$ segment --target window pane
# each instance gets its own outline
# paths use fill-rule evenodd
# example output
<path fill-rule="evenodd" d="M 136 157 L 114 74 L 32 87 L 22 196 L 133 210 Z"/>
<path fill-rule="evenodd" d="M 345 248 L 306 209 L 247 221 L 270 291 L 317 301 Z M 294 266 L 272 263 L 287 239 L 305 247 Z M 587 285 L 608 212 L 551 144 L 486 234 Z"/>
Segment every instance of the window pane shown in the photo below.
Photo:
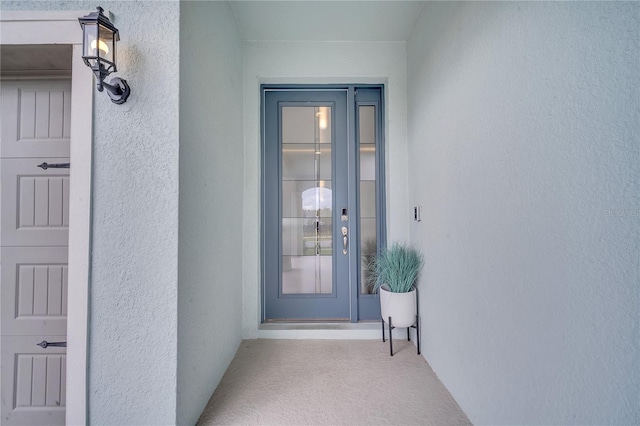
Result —
<path fill-rule="evenodd" d="M 359 106 L 358 111 L 359 174 L 359 201 L 360 223 L 360 244 L 361 256 L 360 261 L 361 279 L 360 288 L 361 294 L 372 294 L 367 264 L 377 255 L 377 244 L 376 221 L 377 212 L 376 207 L 377 188 L 376 177 L 376 106 Z"/>
<path fill-rule="evenodd" d="M 114 46 L 115 42 L 114 37 L 114 33 L 102 25 L 98 25 L 99 27 L 99 39 L 98 46 L 99 56 L 105 59 L 110 62 L 114 62 Z"/>
<path fill-rule="evenodd" d="M 362 219 L 361 224 L 361 294 L 371 294 L 372 292 L 370 287 L 371 283 L 369 277 L 369 273 L 367 269 L 367 264 L 374 258 L 377 253 L 376 223 L 376 219 Z"/>
<path fill-rule="evenodd" d="M 282 149 L 282 180 L 331 180 L 331 144 L 318 144 L 315 149 L 313 145 L 305 144 L 283 144 Z"/>
<path fill-rule="evenodd" d="M 376 218 L 376 181 L 368 181 L 360 180 L 360 214 L 361 218 Z"/>
<path fill-rule="evenodd" d="M 83 47 L 84 51 L 82 56 L 98 56 L 97 47 L 98 32 L 98 28 L 97 24 L 85 24 L 84 29 L 84 38 L 85 36 Z M 92 67 L 96 65 L 96 60 L 89 60 Z"/>
<path fill-rule="evenodd" d="M 368 180 L 375 181 L 376 177 L 376 167 L 375 160 L 376 156 L 375 145 L 371 144 L 360 145 L 360 180 Z"/>
<path fill-rule="evenodd" d="M 282 251 L 283 255 L 330 255 L 332 252 L 332 218 L 282 218 Z"/>
<path fill-rule="evenodd" d="M 283 256 L 282 294 L 332 294 L 332 260 L 331 256 Z"/>
<path fill-rule="evenodd" d="M 318 214 L 321 217 L 331 217 L 332 213 L 332 198 L 331 181 L 282 181 L 282 217 L 311 217 L 315 218 Z"/>
<path fill-rule="evenodd" d="M 331 121 L 332 107 L 282 107 L 282 144 L 300 144 L 331 143 Z"/>
<path fill-rule="evenodd" d="M 333 292 L 332 235 L 333 224 L 332 219 L 333 199 L 332 184 L 331 107 L 283 107 L 281 111 L 282 115 L 282 231 L 282 294 L 329 294 Z"/>
<path fill-rule="evenodd" d="M 376 131 L 375 108 L 374 106 L 359 106 L 359 144 L 375 144 L 376 140 Z"/>

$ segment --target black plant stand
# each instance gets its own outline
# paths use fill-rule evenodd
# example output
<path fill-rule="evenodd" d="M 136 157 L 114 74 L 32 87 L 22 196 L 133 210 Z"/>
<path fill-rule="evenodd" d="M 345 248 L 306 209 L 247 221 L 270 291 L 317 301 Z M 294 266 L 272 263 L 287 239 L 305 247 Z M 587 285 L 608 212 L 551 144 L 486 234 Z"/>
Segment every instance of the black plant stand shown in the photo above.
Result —
<path fill-rule="evenodd" d="M 415 319 L 415 323 L 407 328 L 407 340 L 410 341 L 410 329 L 412 328 L 416 329 L 417 343 L 417 354 L 420 354 L 420 320 L 420 316 L 416 313 Z M 396 328 L 392 324 L 392 317 L 388 317 L 389 330 L 390 352 L 391 357 L 394 355 L 393 350 L 392 334 L 392 330 Z M 382 330 L 382 341 L 385 342 L 385 325 L 384 319 L 381 318 Z"/>

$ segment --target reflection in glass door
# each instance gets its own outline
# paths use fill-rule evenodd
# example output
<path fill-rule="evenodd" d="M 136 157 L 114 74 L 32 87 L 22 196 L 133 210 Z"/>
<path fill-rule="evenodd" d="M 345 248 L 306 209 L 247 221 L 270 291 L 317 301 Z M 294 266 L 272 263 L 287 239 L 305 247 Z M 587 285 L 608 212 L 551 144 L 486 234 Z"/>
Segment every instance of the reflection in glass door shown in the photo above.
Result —
<path fill-rule="evenodd" d="M 282 224 L 282 294 L 331 294 L 333 289 L 332 234 L 332 223 L 333 201 L 332 193 L 331 120 L 332 108 L 328 106 L 294 106 L 281 108 L 282 136 Z"/>
<path fill-rule="evenodd" d="M 263 91 L 263 213 L 262 232 L 263 320 L 352 320 L 380 318 L 377 297 L 371 294 L 364 281 L 366 271 L 361 265 L 376 253 L 383 242 L 377 237 L 384 233 L 382 218 L 381 151 L 380 110 L 381 88 L 364 89 L 361 101 L 355 87 L 333 88 L 324 90 L 273 88 L 265 87 Z M 376 94 L 372 102 L 366 94 Z"/>

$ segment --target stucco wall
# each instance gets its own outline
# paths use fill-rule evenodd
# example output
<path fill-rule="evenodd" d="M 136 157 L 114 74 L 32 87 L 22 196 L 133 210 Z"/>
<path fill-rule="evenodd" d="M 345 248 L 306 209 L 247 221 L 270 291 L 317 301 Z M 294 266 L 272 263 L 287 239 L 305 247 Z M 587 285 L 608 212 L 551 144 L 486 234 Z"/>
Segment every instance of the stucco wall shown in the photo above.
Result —
<path fill-rule="evenodd" d="M 225 2 L 181 2 L 180 30 L 180 186 L 179 284 L 178 291 L 178 391 L 177 424 L 195 423 L 234 355 L 241 339 L 242 321 L 242 256 L 244 172 L 242 114 L 242 42 L 230 6 Z"/>
<path fill-rule="evenodd" d="M 244 299 L 243 337 L 256 339 L 261 310 L 260 287 L 260 207 L 261 158 L 260 143 L 260 83 L 303 84 L 346 83 L 385 83 L 386 121 L 386 150 L 387 232 L 390 241 L 407 238 L 408 226 L 406 152 L 406 54 L 404 42 L 244 42 L 244 128 L 245 134 L 244 241 Z"/>
<path fill-rule="evenodd" d="M 89 341 L 89 419 L 92 424 L 172 424 L 176 417 L 177 269 L 178 231 L 178 91 L 179 2 L 154 2 L 151 8 L 147 2 L 105 1 L 99 4 L 114 14 L 114 24 L 120 29 L 121 37 L 118 54 L 119 75 L 128 81 L 132 89 L 132 95 L 124 105 L 113 104 L 105 93 L 96 93 L 94 109 L 93 246 L 91 269 Z M 96 2 L 3 2 L 1 10 L 95 10 Z"/>
<path fill-rule="evenodd" d="M 640 384 L 639 300 L 640 158 L 640 4 L 628 2 L 510 3 L 428 3 L 408 43 L 408 120 L 410 203 L 424 205 L 423 222 L 411 224 L 411 239 L 425 254 L 426 266 L 420 283 L 424 352 L 434 370 L 474 424 L 640 424 L 639 394 Z"/>

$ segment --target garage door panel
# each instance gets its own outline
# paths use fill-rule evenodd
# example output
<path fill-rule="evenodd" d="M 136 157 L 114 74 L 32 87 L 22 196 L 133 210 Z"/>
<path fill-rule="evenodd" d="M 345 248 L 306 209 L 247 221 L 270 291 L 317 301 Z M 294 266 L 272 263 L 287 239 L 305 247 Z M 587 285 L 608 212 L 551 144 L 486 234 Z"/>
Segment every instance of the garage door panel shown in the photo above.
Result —
<path fill-rule="evenodd" d="M 44 349 L 37 345 L 44 340 L 50 342 L 67 340 L 64 335 L 52 336 L 41 335 L 37 336 L 3 336 L 3 343 L 1 352 L 3 373 L 13 371 L 15 374 L 2 374 L 2 402 L 3 424 L 64 424 L 64 413 L 66 402 L 66 347 L 48 347 Z"/>
<path fill-rule="evenodd" d="M 3 82 L 2 109 L 3 124 L 2 129 L 2 136 L 3 142 L 0 154 L 1 158 L 34 157 L 46 156 L 57 157 L 69 157 L 70 125 L 71 83 L 67 81 L 46 82 L 35 80 L 26 81 Z"/>
<path fill-rule="evenodd" d="M 68 245 L 69 205 L 69 169 L 63 168 L 51 168 L 44 170 L 36 166 L 43 163 L 68 162 L 68 158 L 59 159 L 43 158 L 31 158 L 27 159 L 1 159 L 2 175 L 2 189 L 4 202 L 2 204 L 2 246 L 64 246 Z"/>
<path fill-rule="evenodd" d="M 2 259 L 3 263 L 2 272 L 2 335 L 21 335 L 66 334 L 68 279 L 67 251 L 56 247 L 40 247 L 26 248 L 11 247 L 2 249 Z"/>

